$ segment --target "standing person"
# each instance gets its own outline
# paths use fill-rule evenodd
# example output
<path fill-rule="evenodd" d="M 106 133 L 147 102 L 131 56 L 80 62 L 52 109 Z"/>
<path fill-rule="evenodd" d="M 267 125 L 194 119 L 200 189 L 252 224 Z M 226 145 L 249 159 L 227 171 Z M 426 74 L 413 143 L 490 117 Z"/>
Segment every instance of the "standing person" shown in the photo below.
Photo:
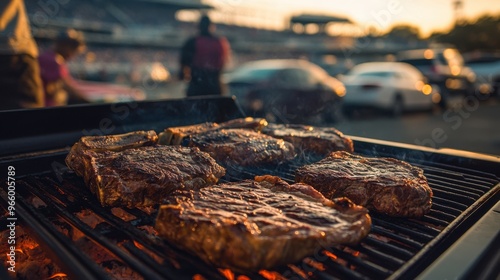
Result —
<path fill-rule="evenodd" d="M 207 15 L 201 17 L 199 24 L 199 34 L 189 39 L 183 46 L 181 50 L 180 67 L 180 79 L 189 81 L 187 92 L 187 96 L 214 95 L 221 95 L 224 93 L 221 81 L 221 74 L 230 57 L 230 47 L 228 41 L 223 37 L 215 36 L 215 26 Z"/>
<path fill-rule="evenodd" d="M 43 83 L 43 87 L 45 94 L 45 106 L 51 107 L 54 106 L 61 106 L 73 103 L 88 103 L 79 90 L 74 85 L 74 81 L 70 73 L 66 63 L 81 52 L 85 47 L 84 41 L 82 33 L 71 29 L 60 34 L 57 38 L 54 47 L 40 55 L 39 60 L 41 71 L 41 76 Z"/>
<path fill-rule="evenodd" d="M 44 104 L 42 87 L 42 83 L 40 79 L 40 71 L 37 59 L 38 55 L 38 49 L 35 41 L 32 36 L 26 11 L 25 5 L 23 0 L 4 0 L 0 2 L 0 110 L 30 108 L 42 107 Z"/>

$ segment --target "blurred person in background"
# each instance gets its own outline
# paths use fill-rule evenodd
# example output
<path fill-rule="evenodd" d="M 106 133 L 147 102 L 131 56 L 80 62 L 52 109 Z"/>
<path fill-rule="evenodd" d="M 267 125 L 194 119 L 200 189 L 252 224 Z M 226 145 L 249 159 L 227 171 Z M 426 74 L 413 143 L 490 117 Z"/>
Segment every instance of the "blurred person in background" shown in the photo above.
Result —
<path fill-rule="evenodd" d="M 40 55 L 39 60 L 42 81 L 45 94 L 45 106 L 49 107 L 56 106 L 63 106 L 69 104 L 88 103 L 79 90 L 74 86 L 74 82 L 66 63 L 84 50 L 85 46 L 83 35 L 82 33 L 72 29 L 60 33 L 57 38 L 53 48 Z"/>
<path fill-rule="evenodd" d="M 2 0 L 0 3 L 0 109 L 14 109 L 42 107 L 44 103 L 42 87 L 42 83 L 40 79 L 40 71 L 37 59 L 38 55 L 38 49 L 35 41 L 32 36 L 26 11 L 24 1 L 20 0 Z"/>
<path fill-rule="evenodd" d="M 230 57 L 230 46 L 226 38 L 215 35 L 215 26 L 207 15 L 203 15 L 199 22 L 199 34 L 189 39 L 183 46 L 181 50 L 180 65 L 180 71 L 179 76 L 180 80 L 185 80 L 190 81 L 187 90 L 187 96 L 214 95 L 223 95 L 224 92 L 221 80 L 221 73 L 228 62 Z"/>

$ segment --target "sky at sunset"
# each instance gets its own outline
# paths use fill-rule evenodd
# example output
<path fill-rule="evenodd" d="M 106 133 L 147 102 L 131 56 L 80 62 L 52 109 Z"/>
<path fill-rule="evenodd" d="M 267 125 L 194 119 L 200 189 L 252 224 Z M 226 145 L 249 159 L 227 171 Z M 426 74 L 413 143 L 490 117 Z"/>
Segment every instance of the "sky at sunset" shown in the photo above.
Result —
<path fill-rule="evenodd" d="M 203 2 L 211 4 L 220 12 L 213 12 L 215 20 L 236 24 L 276 29 L 283 29 L 290 15 L 303 13 L 318 13 L 346 17 L 357 24 L 357 29 L 365 29 L 369 26 L 374 26 L 377 30 L 385 31 L 395 24 L 405 23 L 415 25 L 419 27 L 425 37 L 435 30 L 446 30 L 451 27 L 454 20 L 453 0 L 327 0 L 308 0 L 304 1 L 294 0 L 204 0 Z M 500 0 L 463 0 L 463 16 L 467 18 L 475 18 L 486 13 L 500 15 Z"/>

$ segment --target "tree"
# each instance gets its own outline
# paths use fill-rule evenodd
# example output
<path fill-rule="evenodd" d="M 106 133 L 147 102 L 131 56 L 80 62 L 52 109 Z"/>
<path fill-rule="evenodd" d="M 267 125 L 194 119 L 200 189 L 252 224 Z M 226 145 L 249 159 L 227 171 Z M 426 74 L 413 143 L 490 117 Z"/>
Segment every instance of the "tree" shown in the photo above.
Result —
<path fill-rule="evenodd" d="M 391 30 L 387 33 L 382 36 L 393 40 L 400 41 L 418 41 L 421 39 L 420 35 L 420 31 L 418 27 L 410 25 L 396 25 L 391 28 Z"/>
<path fill-rule="evenodd" d="M 476 51 L 474 50 L 491 51 L 500 50 L 500 15 L 494 16 L 488 15 L 484 15 L 475 20 L 469 20 L 461 23 L 457 23 L 448 34 L 438 33 L 433 33 L 430 37 L 431 40 L 440 43 L 447 43 L 456 46 L 460 51 L 465 52 Z"/>

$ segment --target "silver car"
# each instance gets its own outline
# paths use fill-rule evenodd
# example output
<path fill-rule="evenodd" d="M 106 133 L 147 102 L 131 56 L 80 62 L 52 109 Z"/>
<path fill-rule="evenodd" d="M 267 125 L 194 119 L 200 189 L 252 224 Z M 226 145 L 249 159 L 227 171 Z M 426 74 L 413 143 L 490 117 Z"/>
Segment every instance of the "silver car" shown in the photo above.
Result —
<path fill-rule="evenodd" d="M 394 116 L 400 116 L 404 111 L 422 109 L 432 109 L 435 103 L 440 102 L 440 96 L 436 88 L 426 83 L 426 79 L 420 71 L 409 64 L 397 62 L 371 62 L 360 64 L 352 68 L 350 72 L 341 79 L 346 88 L 346 94 L 344 97 L 344 109 L 347 114 L 351 113 L 353 109 L 358 108 L 368 108 L 367 107 L 379 109 L 389 112 Z"/>

